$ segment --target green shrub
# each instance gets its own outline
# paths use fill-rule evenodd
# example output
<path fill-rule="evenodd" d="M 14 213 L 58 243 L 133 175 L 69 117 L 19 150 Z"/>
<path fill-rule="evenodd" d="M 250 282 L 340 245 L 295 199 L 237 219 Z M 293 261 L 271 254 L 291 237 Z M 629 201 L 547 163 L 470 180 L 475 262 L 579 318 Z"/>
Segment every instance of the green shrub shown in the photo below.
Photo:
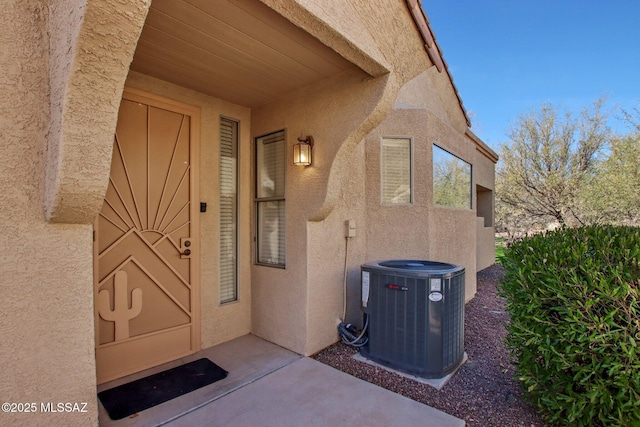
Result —
<path fill-rule="evenodd" d="M 502 262 L 507 272 L 500 291 L 507 301 L 507 309 L 511 316 L 506 342 L 514 359 L 514 363 L 526 395 L 548 422 L 558 425 L 592 426 L 597 425 L 640 426 L 640 229 L 629 227 L 594 226 L 575 229 L 563 229 L 518 241 L 508 248 Z"/>
<path fill-rule="evenodd" d="M 501 263 L 503 257 L 505 252 L 506 246 L 508 239 L 501 237 L 496 237 L 495 240 L 495 259 L 496 263 Z"/>

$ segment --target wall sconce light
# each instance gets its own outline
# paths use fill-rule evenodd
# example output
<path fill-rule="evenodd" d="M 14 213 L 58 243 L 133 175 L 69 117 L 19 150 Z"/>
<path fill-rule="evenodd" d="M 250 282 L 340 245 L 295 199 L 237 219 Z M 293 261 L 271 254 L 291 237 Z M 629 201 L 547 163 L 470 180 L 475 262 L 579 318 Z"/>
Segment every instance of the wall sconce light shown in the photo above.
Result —
<path fill-rule="evenodd" d="M 304 138 L 298 138 L 298 143 L 294 145 L 294 165 L 308 166 L 312 164 L 312 148 L 314 144 L 314 140 L 312 136 L 307 136 Z"/>

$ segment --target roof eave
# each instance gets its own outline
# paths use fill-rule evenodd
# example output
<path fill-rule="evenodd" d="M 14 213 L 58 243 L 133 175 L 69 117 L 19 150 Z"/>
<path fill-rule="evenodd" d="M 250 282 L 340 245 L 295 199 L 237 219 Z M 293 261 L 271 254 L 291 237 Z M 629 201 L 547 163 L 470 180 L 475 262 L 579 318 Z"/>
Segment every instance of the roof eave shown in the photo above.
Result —
<path fill-rule="evenodd" d="M 487 145 L 476 135 L 469 129 L 464 133 L 475 143 L 477 151 L 486 157 L 494 163 L 498 162 L 499 158 L 498 154 L 495 152 Z"/>
<path fill-rule="evenodd" d="M 420 0 L 405 0 L 409 8 L 412 16 L 425 44 L 424 47 L 431 61 L 439 72 L 445 71 L 454 91 L 468 127 L 471 127 L 471 121 L 467 113 L 462 100 L 446 62 L 443 57 L 442 52 L 429 25 L 429 21 L 422 7 Z"/>

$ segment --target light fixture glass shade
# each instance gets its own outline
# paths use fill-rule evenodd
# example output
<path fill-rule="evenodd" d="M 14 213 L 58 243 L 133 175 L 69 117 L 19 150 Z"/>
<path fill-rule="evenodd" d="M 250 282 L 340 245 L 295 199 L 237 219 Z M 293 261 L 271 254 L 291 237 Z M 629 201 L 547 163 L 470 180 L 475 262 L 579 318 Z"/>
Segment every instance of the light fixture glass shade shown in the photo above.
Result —
<path fill-rule="evenodd" d="M 305 142 L 299 142 L 294 145 L 294 165 L 298 165 L 307 166 L 312 164 L 312 160 L 311 145 Z"/>

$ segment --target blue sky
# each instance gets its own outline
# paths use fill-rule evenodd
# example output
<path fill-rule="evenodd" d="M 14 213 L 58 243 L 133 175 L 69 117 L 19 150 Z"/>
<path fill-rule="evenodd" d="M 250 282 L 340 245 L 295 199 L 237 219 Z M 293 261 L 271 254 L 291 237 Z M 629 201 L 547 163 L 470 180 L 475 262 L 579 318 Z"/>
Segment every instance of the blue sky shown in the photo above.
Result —
<path fill-rule="evenodd" d="M 619 106 L 628 110 L 640 106 L 640 0 L 422 0 L 423 6 L 473 125 L 472 130 L 497 152 L 501 143 L 508 143 L 508 132 L 520 114 L 536 110 L 545 102 L 578 114 L 583 107 L 588 107 L 602 95 L 608 98 L 607 106 L 611 108 Z M 615 117 L 609 122 L 614 129 L 627 130 Z"/>

